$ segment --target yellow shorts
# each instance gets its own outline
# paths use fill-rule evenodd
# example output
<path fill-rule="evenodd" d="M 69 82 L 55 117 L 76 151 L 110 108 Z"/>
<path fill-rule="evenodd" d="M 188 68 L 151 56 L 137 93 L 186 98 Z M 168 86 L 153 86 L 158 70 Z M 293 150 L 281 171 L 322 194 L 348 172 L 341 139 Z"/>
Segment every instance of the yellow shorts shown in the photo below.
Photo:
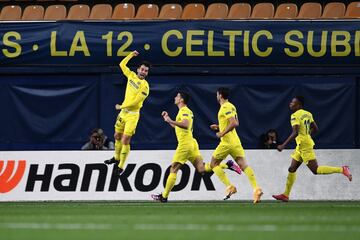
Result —
<path fill-rule="evenodd" d="M 299 162 L 302 162 L 307 165 L 310 160 L 315 160 L 316 158 L 315 152 L 312 146 L 302 147 L 301 147 L 298 145 L 291 155 L 291 157 L 295 160 Z"/>
<path fill-rule="evenodd" d="M 115 132 L 122 133 L 126 135 L 131 136 L 135 134 L 135 132 L 140 115 L 139 112 L 129 112 L 125 110 L 122 110 L 118 115 L 116 120 L 115 127 Z"/>
<path fill-rule="evenodd" d="M 183 144 L 179 145 L 178 146 L 175 153 L 173 158 L 172 163 L 176 162 L 178 163 L 185 164 L 187 160 L 194 164 L 195 160 L 202 157 L 199 150 L 199 146 L 196 140 L 194 139 L 192 143 L 187 144 Z"/>
<path fill-rule="evenodd" d="M 233 159 L 235 159 L 238 157 L 245 157 L 245 153 L 243 148 L 241 144 L 233 145 L 228 143 L 220 142 L 220 143 L 215 150 L 212 156 L 216 159 L 219 160 L 223 160 L 230 154 Z"/>

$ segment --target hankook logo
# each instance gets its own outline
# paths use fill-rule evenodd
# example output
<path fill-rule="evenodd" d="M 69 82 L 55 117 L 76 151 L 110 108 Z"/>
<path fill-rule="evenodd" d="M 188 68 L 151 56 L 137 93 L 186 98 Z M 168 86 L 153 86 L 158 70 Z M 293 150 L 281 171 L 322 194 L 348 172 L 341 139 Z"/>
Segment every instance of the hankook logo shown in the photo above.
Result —
<path fill-rule="evenodd" d="M 137 168 L 137 164 L 128 164 L 121 176 L 119 177 L 112 175 L 113 169 L 102 163 L 94 163 L 81 166 L 75 163 L 62 163 L 58 164 L 29 164 L 28 171 L 25 187 L 25 192 L 31 192 L 35 191 L 35 185 L 39 186 L 41 192 L 47 192 L 53 189 L 59 192 L 89 192 L 91 184 L 96 192 L 117 192 L 120 183 L 120 191 L 128 192 L 135 191 L 146 192 L 153 191 L 161 184 L 165 186 L 170 167 L 163 169 L 158 163 L 148 163 L 141 165 Z M 25 160 L 20 160 L 14 175 L 15 160 L 8 160 L 4 171 L 1 170 L 4 166 L 4 161 L 0 161 L 0 187 L 0 193 L 5 193 L 10 191 L 17 186 L 24 174 L 26 164 Z M 181 170 L 182 173 L 178 183 L 174 187 L 172 191 L 179 191 L 183 189 L 191 183 L 191 191 L 199 191 L 202 181 L 208 191 L 214 191 L 215 188 L 210 177 L 212 174 L 201 175 L 195 172 L 193 178 L 190 178 L 191 173 L 189 165 L 184 165 Z M 110 181 L 106 184 L 107 176 L 111 174 Z"/>
<path fill-rule="evenodd" d="M 9 161 L 0 160 L 0 193 L 6 193 L 10 191 L 16 187 L 22 178 L 24 174 L 26 165 L 26 161 L 24 160 L 19 160 L 16 169 L 15 168 L 15 160 L 7 160 Z"/>

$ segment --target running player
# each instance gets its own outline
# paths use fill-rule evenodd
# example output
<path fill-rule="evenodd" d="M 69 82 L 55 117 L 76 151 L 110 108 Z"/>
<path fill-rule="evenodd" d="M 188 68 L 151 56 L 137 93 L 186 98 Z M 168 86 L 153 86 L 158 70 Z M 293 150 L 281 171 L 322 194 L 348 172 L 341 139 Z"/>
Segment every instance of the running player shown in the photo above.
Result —
<path fill-rule="evenodd" d="M 140 115 L 140 111 L 146 98 L 149 96 L 149 87 L 148 82 L 144 79 L 148 76 L 150 65 L 146 62 L 142 62 L 137 69 L 137 73 L 130 70 L 127 66 L 128 61 L 133 57 L 139 54 L 137 51 L 133 51 L 119 63 L 120 67 L 123 73 L 127 78 L 127 83 L 125 95 L 123 103 L 121 105 L 117 104 L 115 109 L 121 110 L 117 117 L 115 125 L 115 132 L 114 136 L 115 140 L 115 150 L 113 158 L 104 161 L 105 164 L 118 164 L 114 169 L 114 175 L 120 175 L 123 171 L 125 162 L 130 151 L 130 141 L 135 132 Z"/>
<path fill-rule="evenodd" d="M 167 179 L 165 188 L 162 194 L 154 195 L 150 195 L 155 201 L 166 202 L 171 191 L 175 184 L 178 170 L 188 161 L 190 161 L 199 173 L 210 172 L 212 171 L 209 164 L 204 164 L 203 159 L 200 153 L 199 148 L 197 141 L 193 137 L 193 122 L 194 118 L 193 113 L 188 107 L 187 104 L 190 98 L 189 93 L 179 91 L 174 100 L 179 110 L 175 120 L 171 119 L 166 111 L 163 111 L 162 114 L 164 121 L 171 125 L 175 129 L 178 145 L 174 156 L 172 162 L 169 175 Z M 219 165 L 222 168 L 228 168 L 241 174 L 241 170 L 236 164 L 229 160 L 228 163 Z"/>
<path fill-rule="evenodd" d="M 289 201 L 289 197 L 291 189 L 296 179 L 296 172 L 298 168 L 302 163 L 306 164 L 313 174 L 322 174 L 343 173 L 351 182 L 352 176 L 348 166 L 339 167 L 325 166 L 318 166 L 314 150 L 313 148 L 315 144 L 311 136 L 318 131 L 318 127 L 313 118 L 313 116 L 310 112 L 303 109 L 304 103 L 304 97 L 298 96 L 292 99 L 289 106 L 290 110 L 294 113 L 291 116 L 291 120 L 292 132 L 285 142 L 277 147 L 280 152 L 285 148 L 288 143 L 295 139 L 297 145 L 295 151 L 291 154 L 292 160 L 288 172 L 287 180 L 284 193 L 272 196 L 277 200 L 285 202 Z"/>
<path fill-rule="evenodd" d="M 248 178 L 253 189 L 253 203 L 258 203 L 263 193 L 261 189 L 257 184 L 256 178 L 253 170 L 247 163 L 245 159 L 245 154 L 239 137 L 235 129 L 239 124 L 237 113 L 235 106 L 228 101 L 230 90 L 227 88 L 222 87 L 217 90 L 217 99 L 221 107 L 218 113 L 218 125 L 213 123 L 210 127 L 212 130 L 217 131 L 216 136 L 221 139 L 220 143 L 217 147 L 212 156 L 211 162 L 210 164 L 213 171 L 226 186 L 226 195 L 224 201 L 237 192 L 235 186 L 230 183 L 230 181 L 225 173 L 219 165 L 226 157 L 230 154 Z"/>

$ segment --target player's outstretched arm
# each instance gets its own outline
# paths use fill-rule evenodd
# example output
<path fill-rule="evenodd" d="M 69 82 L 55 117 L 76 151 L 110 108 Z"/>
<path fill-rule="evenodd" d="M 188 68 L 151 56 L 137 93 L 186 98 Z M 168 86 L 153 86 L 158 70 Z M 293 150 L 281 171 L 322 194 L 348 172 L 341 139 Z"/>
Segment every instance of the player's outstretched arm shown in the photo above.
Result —
<path fill-rule="evenodd" d="M 139 51 L 138 53 L 136 50 L 132 52 L 121 61 L 119 65 L 121 69 L 125 76 L 128 76 L 129 75 L 131 71 L 127 66 L 127 64 L 132 57 L 137 56 L 139 55 Z"/>

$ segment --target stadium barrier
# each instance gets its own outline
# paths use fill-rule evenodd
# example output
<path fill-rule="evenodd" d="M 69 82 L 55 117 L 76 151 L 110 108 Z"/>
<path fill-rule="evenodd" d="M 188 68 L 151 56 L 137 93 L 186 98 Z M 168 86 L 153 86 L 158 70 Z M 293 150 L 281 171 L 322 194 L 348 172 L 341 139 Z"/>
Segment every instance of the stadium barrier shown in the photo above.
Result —
<path fill-rule="evenodd" d="M 120 178 L 112 176 L 112 168 L 103 164 L 103 160 L 112 157 L 112 151 L 22 151 L 0 152 L 0 201 L 39 201 L 118 200 L 122 201 L 135 200 L 150 200 L 150 194 L 159 193 L 163 190 L 174 150 L 165 151 L 134 151 L 130 154 L 125 171 Z M 360 185 L 360 181 L 356 174 L 360 172 L 360 149 L 355 150 L 320 150 L 316 151 L 320 165 L 350 166 L 354 176 L 353 182 L 349 182 L 344 176 L 337 174 L 322 176 L 315 176 L 304 166 L 299 168 L 297 181 L 294 185 L 291 198 L 295 200 L 360 200 L 360 192 L 356 191 Z M 255 171 L 258 181 L 264 192 L 263 200 L 270 200 L 272 194 L 281 193 L 284 189 L 290 158 L 291 149 L 280 153 L 275 150 L 247 150 L 246 154 L 249 163 Z M 170 200 L 221 200 L 224 195 L 225 188 L 215 175 L 207 174 L 203 176 L 196 173 L 194 167 L 185 165 L 179 173 L 174 191 L 170 196 Z M 240 176 L 227 170 L 228 176 L 238 189 L 238 193 L 230 200 L 250 200 L 252 196 L 252 190 L 245 175 Z M 203 157 L 207 163 L 211 159 L 212 150 L 202 150 Z"/>

